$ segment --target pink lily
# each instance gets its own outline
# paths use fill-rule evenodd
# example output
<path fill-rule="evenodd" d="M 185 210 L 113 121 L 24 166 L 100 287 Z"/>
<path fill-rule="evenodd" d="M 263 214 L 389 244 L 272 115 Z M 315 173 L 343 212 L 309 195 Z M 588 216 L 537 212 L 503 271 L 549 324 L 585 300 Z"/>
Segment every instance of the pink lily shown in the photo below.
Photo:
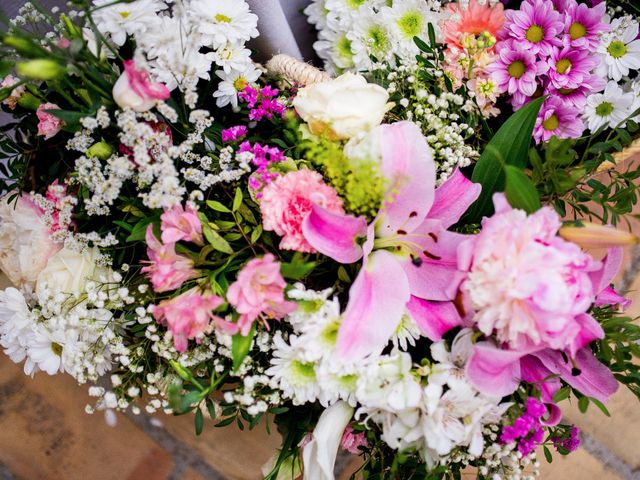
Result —
<path fill-rule="evenodd" d="M 542 346 L 518 350 L 503 349 L 488 341 L 477 342 L 466 368 L 467 376 L 475 387 L 481 392 L 489 395 L 506 396 L 514 392 L 522 380 L 533 383 L 542 382 L 552 374 L 559 375 L 561 379 L 585 395 L 592 397 L 604 402 L 618 389 L 618 383 L 610 370 L 596 359 L 588 346 L 593 341 L 604 337 L 604 332 L 598 322 L 588 314 L 580 315 L 581 330 L 567 352 L 563 352 Z M 626 300 L 609 287 L 623 260 L 622 248 L 611 248 L 601 268 L 590 275 L 594 292 L 599 292 L 596 297 L 596 304 L 601 306 L 607 304 L 625 306 Z M 540 384 L 544 401 L 551 405 L 553 396 L 560 387 L 560 381 L 556 378 Z M 553 419 L 557 419 L 553 409 L 551 409 Z"/>
<path fill-rule="evenodd" d="M 362 258 L 363 266 L 349 291 L 349 300 L 338 335 L 336 352 L 346 359 L 355 360 L 383 349 L 407 311 L 412 315 L 426 336 L 438 341 L 446 331 L 462 323 L 462 318 L 453 304 L 463 275 L 457 268 L 456 250 L 465 235 L 447 231 L 477 198 L 481 187 L 471 182 L 457 171 L 439 188 L 435 189 L 435 167 L 430 150 L 418 127 L 410 122 L 400 122 L 382 126 L 372 133 L 378 136 L 382 151 L 381 169 L 388 183 L 384 203 L 374 221 L 368 226 L 364 218 L 330 212 L 316 204 L 303 222 L 303 233 L 307 241 L 318 251 L 342 263 L 354 263 Z M 361 245 L 357 240 L 362 238 L 366 239 Z"/>

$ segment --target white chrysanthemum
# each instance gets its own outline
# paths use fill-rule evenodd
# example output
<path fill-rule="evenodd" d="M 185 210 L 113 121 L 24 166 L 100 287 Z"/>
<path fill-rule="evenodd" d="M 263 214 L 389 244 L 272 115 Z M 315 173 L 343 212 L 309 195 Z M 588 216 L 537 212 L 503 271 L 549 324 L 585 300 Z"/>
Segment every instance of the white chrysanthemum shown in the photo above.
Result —
<path fill-rule="evenodd" d="M 240 71 L 233 71 L 226 73 L 222 70 L 216 71 L 216 75 L 221 79 L 217 90 L 212 94 L 216 100 L 216 107 L 223 107 L 230 104 L 234 109 L 238 109 L 238 93 L 242 92 L 246 86 L 257 80 L 261 75 L 260 71 L 251 64 L 246 66 L 244 70 Z"/>
<path fill-rule="evenodd" d="M 351 42 L 351 49 L 353 53 L 353 61 L 357 70 L 370 70 L 374 64 L 371 59 L 372 55 L 379 62 L 392 61 L 398 44 L 398 40 L 383 17 L 370 13 L 361 15 L 354 24 L 352 29 L 348 31 L 347 37 Z"/>
<path fill-rule="evenodd" d="M 633 112 L 632 108 L 636 100 L 633 92 L 624 92 L 617 82 L 610 81 L 605 88 L 604 92 L 593 94 L 588 97 L 584 112 L 584 118 L 590 131 L 594 132 L 604 126 L 612 128 L 620 126 Z"/>
<path fill-rule="evenodd" d="M 351 40 L 348 39 L 346 32 L 339 32 L 329 29 L 324 29 L 319 32 L 318 39 L 314 44 L 314 48 L 319 57 L 325 61 L 325 69 L 331 73 L 338 73 L 343 70 L 355 68 L 353 54 L 351 47 Z"/>
<path fill-rule="evenodd" d="M 316 368 L 316 373 L 320 387 L 319 401 L 324 407 L 332 404 L 339 400 L 344 400 L 354 407 L 357 403 L 356 392 L 359 378 L 361 374 L 367 367 L 368 363 L 364 360 L 356 364 L 345 365 L 331 357 L 323 359 Z"/>
<path fill-rule="evenodd" d="M 326 0 L 313 0 L 302 12 L 308 17 L 308 23 L 315 25 L 316 29 L 322 30 L 326 27 L 327 23 L 327 15 L 328 11 L 326 7 Z"/>
<path fill-rule="evenodd" d="M 218 66 L 227 74 L 233 70 L 240 71 L 244 70 L 246 66 L 251 64 L 251 52 L 249 49 L 245 48 L 243 44 L 229 43 L 220 47 L 213 53 L 213 59 Z"/>
<path fill-rule="evenodd" d="M 296 335 L 289 336 L 289 344 L 284 340 L 280 332 L 276 332 L 273 338 L 274 349 L 270 368 L 265 372 L 271 379 L 272 387 L 281 390 L 284 397 L 290 398 L 295 405 L 301 405 L 308 402 L 313 402 L 318 398 L 320 391 L 316 373 L 316 363 L 307 361 L 304 355 L 305 346 Z"/>
<path fill-rule="evenodd" d="M 52 333 L 45 327 L 38 325 L 33 338 L 28 347 L 27 355 L 30 360 L 41 370 L 50 375 L 66 371 L 70 373 L 74 349 L 77 348 L 78 340 L 78 333 L 74 330 L 58 330 Z M 34 371 L 28 373 L 34 373 Z"/>
<path fill-rule="evenodd" d="M 230 42 L 244 42 L 258 36 L 257 23 L 259 18 L 250 11 L 248 4 L 242 0 L 227 1 L 213 0 L 193 0 L 189 8 L 193 15 L 200 19 L 198 30 L 203 36 L 208 45 L 216 49 Z"/>
<path fill-rule="evenodd" d="M 113 4 L 112 0 L 94 0 L 94 7 L 100 7 L 94 11 L 93 16 L 99 31 L 104 34 L 108 34 L 113 42 L 120 47 L 125 43 L 127 35 L 136 36 L 141 36 L 160 22 L 160 17 L 155 13 L 167 8 L 166 4 L 159 0 L 137 0 L 130 2 Z"/>
<path fill-rule="evenodd" d="M 22 293 L 17 289 L 10 287 L 3 291 L 0 291 L 0 345 L 15 364 L 23 361 L 27 355 L 27 349 L 34 336 L 32 327 L 34 322 L 34 319 Z M 25 373 L 32 371 L 34 366 L 28 358 L 25 366 Z"/>
<path fill-rule="evenodd" d="M 611 32 L 603 34 L 601 43 L 598 48 L 602 60 L 601 69 L 606 69 L 607 75 L 615 81 L 619 81 L 633 71 L 640 69 L 640 40 L 637 40 L 639 29 L 639 24 L 631 17 L 627 16 L 614 19 L 611 23 Z"/>
<path fill-rule="evenodd" d="M 326 0 L 325 6 L 326 12 L 326 18 L 327 26 L 336 30 L 349 31 L 353 26 L 363 15 L 374 14 L 387 3 L 386 0 Z"/>
<path fill-rule="evenodd" d="M 428 38 L 428 24 L 431 23 L 438 37 L 440 38 L 438 24 L 444 18 L 443 14 L 435 12 L 431 10 L 429 4 L 423 0 L 406 0 L 401 2 L 393 2 L 392 7 L 385 7 L 381 10 L 380 15 L 387 20 L 392 27 L 396 37 L 400 40 L 398 44 L 398 49 L 402 57 L 407 59 L 419 53 L 419 48 L 415 45 L 413 37 Z"/>

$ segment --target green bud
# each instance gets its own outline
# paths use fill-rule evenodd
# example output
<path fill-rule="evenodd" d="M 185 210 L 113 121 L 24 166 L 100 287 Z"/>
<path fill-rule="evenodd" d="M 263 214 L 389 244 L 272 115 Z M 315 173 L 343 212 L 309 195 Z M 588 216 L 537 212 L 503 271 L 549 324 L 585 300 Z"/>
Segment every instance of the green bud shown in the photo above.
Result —
<path fill-rule="evenodd" d="M 60 19 L 63 23 L 68 33 L 71 38 L 80 37 L 81 33 L 77 26 L 76 26 L 66 14 L 61 14 Z"/>
<path fill-rule="evenodd" d="M 47 81 L 55 79 L 64 74 L 65 68 L 55 61 L 47 59 L 37 59 L 26 62 L 21 62 L 16 65 L 16 70 L 19 76 L 31 79 Z"/>
<path fill-rule="evenodd" d="M 43 49 L 38 45 L 27 39 L 20 37 L 7 35 L 2 38 L 2 42 L 6 45 L 13 48 L 20 54 L 29 57 L 38 57 L 43 55 Z"/>
<path fill-rule="evenodd" d="M 109 158 L 114 151 L 113 147 L 103 140 L 94 144 L 84 153 L 89 158 L 96 157 L 101 160 L 105 160 Z"/>
<path fill-rule="evenodd" d="M 30 93 L 24 93 L 18 100 L 18 104 L 23 108 L 30 110 L 36 111 L 42 102 L 36 97 Z"/>

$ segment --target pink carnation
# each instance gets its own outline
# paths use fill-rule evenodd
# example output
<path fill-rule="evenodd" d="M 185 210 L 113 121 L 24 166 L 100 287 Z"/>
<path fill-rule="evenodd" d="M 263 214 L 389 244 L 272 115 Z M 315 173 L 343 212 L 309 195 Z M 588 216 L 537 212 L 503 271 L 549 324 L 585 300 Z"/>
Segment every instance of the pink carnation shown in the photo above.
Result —
<path fill-rule="evenodd" d="M 60 107 L 52 103 L 43 103 L 37 108 L 36 114 L 39 120 L 37 134 L 45 137 L 46 140 L 50 139 L 58 133 L 64 125 L 64 122 L 60 119 L 49 113 L 46 110 L 60 109 Z"/>
<path fill-rule="evenodd" d="M 141 271 L 148 274 L 152 284 L 153 288 L 156 292 L 164 292 L 177 289 L 186 281 L 198 276 L 198 272 L 193 267 L 193 262 L 188 258 L 176 254 L 175 249 L 175 244 L 171 243 L 164 245 L 156 238 L 153 232 L 153 226 L 149 225 L 146 232 L 147 252 L 149 259 L 148 266 L 142 268 Z"/>
<path fill-rule="evenodd" d="M 368 444 L 365 433 L 363 432 L 356 433 L 350 424 L 345 429 L 341 440 L 340 447 L 345 450 L 352 454 L 357 455 L 361 454 L 359 447 L 367 447 Z"/>
<path fill-rule="evenodd" d="M 496 334 L 498 341 L 517 351 L 545 348 L 557 350 L 574 349 L 583 336 L 601 336 L 601 330 L 586 313 L 597 296 L 590 273 L 601 269 L 601 264 L 585 253 L 575 244 L 568 242 L 557 236 L 562 221 L 555 211 L 546 206 L 528 217 L 523 210 L 514 210 L 508 204 L 503 194 L 495 194 L 496 215 L 483 220 L 481 232 L 461 246 L 458 251 L 462 270 L 470 272 L 461 288 L 475 313 L 474 322 L 485 335 Z"/>
<path fill-rule="evenodd" d="M 211 313 L 225 302 L 221 297 L 209 293 L 201 294 L 194 288 L 174 298 L 163 301 L 153 308 L 153 314 L 157 322 L 166 325 L 173 335 L 174 346 L 178 352 L 186 351 L 190 338 L 200 343 L 205 334 L 212 328 L 211 322 L 229 333 L 237 332 L 237 326 Z"/>
<path fill-rule="evenodd" d="M 302 223 L 311 210 L 314 203 L 334 213 L 343 213 L 342 202 L 333 188 L 325 183 L 319 173 L 306 169 L 302 169 L 279 177 L 264 188 L 260 206 L 263 219 L 263 228 L 268 231 L 274 231 L 282 238 L 279 248 L 304 252 L 315 252 L 314 248 L 308 243 L 302 232 Z"/>
<path fill-rule="evenodd" d="M 280 272 L 280 265 L 272 254 L 267 254 L 263 257 L 251 259 L 240 271 L 236 281 L 228 288 L 227 299 L 240 315 L 238 323 L 243 336 L 248 334 L 254 321 L 261 315 L 277 319 L 283 318 L 287 314 L 295 310 L 296 304 L 285 299 L 284 290 L 286 283 Z"/>
<path fill-rule="evenodd" d="M 8 97 L 4 99 L 1 103 L 6 105 L 12 110 L 14 110 L 18 104 L 19 100 L 25 92 L 26 90 L 24 85 L 20 85 L 13 89 L 10 93 Z M 15 77 L 11 75 L 7 75 L 0 83 L 0 89 L 10 87 L 19 83 L 19 80 Z"/>
<path fill-rule="evenodd" d="M 182 205 L 178 205 L 170 209 L 166 209 L 161 216 L 161 221 L 162 241 L 166 244 L 174 243 L 180 241 L 192 242 L 201 245 L 203 244 L 202 227 L 197 210 L 187 203 L 186 209 Z"/>

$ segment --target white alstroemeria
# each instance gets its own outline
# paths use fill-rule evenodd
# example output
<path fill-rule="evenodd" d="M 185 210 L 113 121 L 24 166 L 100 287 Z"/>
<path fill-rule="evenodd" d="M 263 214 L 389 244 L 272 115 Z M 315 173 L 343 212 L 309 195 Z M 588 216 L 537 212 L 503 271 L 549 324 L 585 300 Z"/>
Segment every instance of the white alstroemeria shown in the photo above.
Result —
<path fill-rule="evenodd" d="M 258 36 L 257 23 L 259 18 L 250 11 L 249 5 L 243 0 L 228 1 L 212 0 L 193 0 L 188 7 L 195 17 L 200 19 L 198 30 L 208 45 L 215 49 L 225 45 L 229 42 L 245 42 Z"/>
<path fill-rule="evenodd" d="M 639 30 L 639 26 L 638 22 L 628 16 L 614 19 L 611 23 L 611 32 L 603 34 L 602 39 L 597 51 L 600 53 L 602 61 L 601 69 L 606 71 L 608 76 L 615 81 L 619 81 L 625 76 L 629 75 L 630 71 L 634 71 L 640 69 L 640 40 L 637 40 Z"/>
<path fill-rule="evenodd" d="M 633 92 L 624 92 L 620 86 L 614 81 L 610 81 L 603 92 L 590 95 L 587 100 L 583 115 L 588 127 L 592 133 L 604 126 L 614 128 L 621 125 L 633 112 L 633 107 L 637 102 L 637 97 L 635 97 Z"/>
<path fill-rule="evenodd" d="M 382 427 L 381 439 L 392 448 L 401 451 L 413 448 L 419 449 L 424 443 L 420 420 L 422 413 L 419 408 L 408 408 L 408 409 L 395 413 L 381 411 L 368 415 L 372 420 Z"/>
<path fill-rule="evenodd" d="M 421 331 L 418 325 L 416 324 L 411 315 L 406 314 L 402 317 L 400 322 L 397 327 L 395 332 L 391 338 L 391 341 L 395 347 L 405 352 L 410 346 L 415 346 L 415 343 L 422 335 Z"/>
<path fill-rule="evenodd" d="M 445 341 L 436 342 L 430 346 L 431 353 L 434 363 L 431 367 L 429 375 L 429 384 L 446 385 L 454 389 L 457 385 L 469 383 L 468 382 L 465 372 L 465 366 L 473 350 L 473 343 L 472 339 L 473 331 L 470 329 L 462 329 L 456 336 L 449 352 Z"/>
<path fill-rule="evenodd" d="M 113 0 L 94 0 L 94 7 L 100 7 L 95 9 L 92 15 L 99 31 L 104 34 L 108 34 L 111 39 L 116 45 L 121 46 L 125 43 L 127 35 L 134 36 L 142 36 L 160 22 L 160 17 L 155 13 L 167 8 L 166 4 L 159 0 L 137 0 L 130 2 L 114 4 Z"/>
<path fill-rule="evenodd" d="M 343 433 L 353 416 L 354 408 L 345 402 L 339 401 L 324 411 L 321 415 L 312 435 L 311 441 L 303 447 L 302 455 L 305 480 L 333 480 L 335 461 Z"/>
<path fill-rule="evenodd" d="M 212 94 L 216 100 L 216 107 L 223 107 L 230 104 L 234 109 L 238 109 L 238 94 L 243 91 L 246 86 L 256 81 L 262 73 L 252 64 L 246 66 L 244 70 L 238 71 L 233 71 L 226 73 L 222 70 L 216 71 L 216 75 L 222 80 L 219 84 L 217 90 Z"/>

